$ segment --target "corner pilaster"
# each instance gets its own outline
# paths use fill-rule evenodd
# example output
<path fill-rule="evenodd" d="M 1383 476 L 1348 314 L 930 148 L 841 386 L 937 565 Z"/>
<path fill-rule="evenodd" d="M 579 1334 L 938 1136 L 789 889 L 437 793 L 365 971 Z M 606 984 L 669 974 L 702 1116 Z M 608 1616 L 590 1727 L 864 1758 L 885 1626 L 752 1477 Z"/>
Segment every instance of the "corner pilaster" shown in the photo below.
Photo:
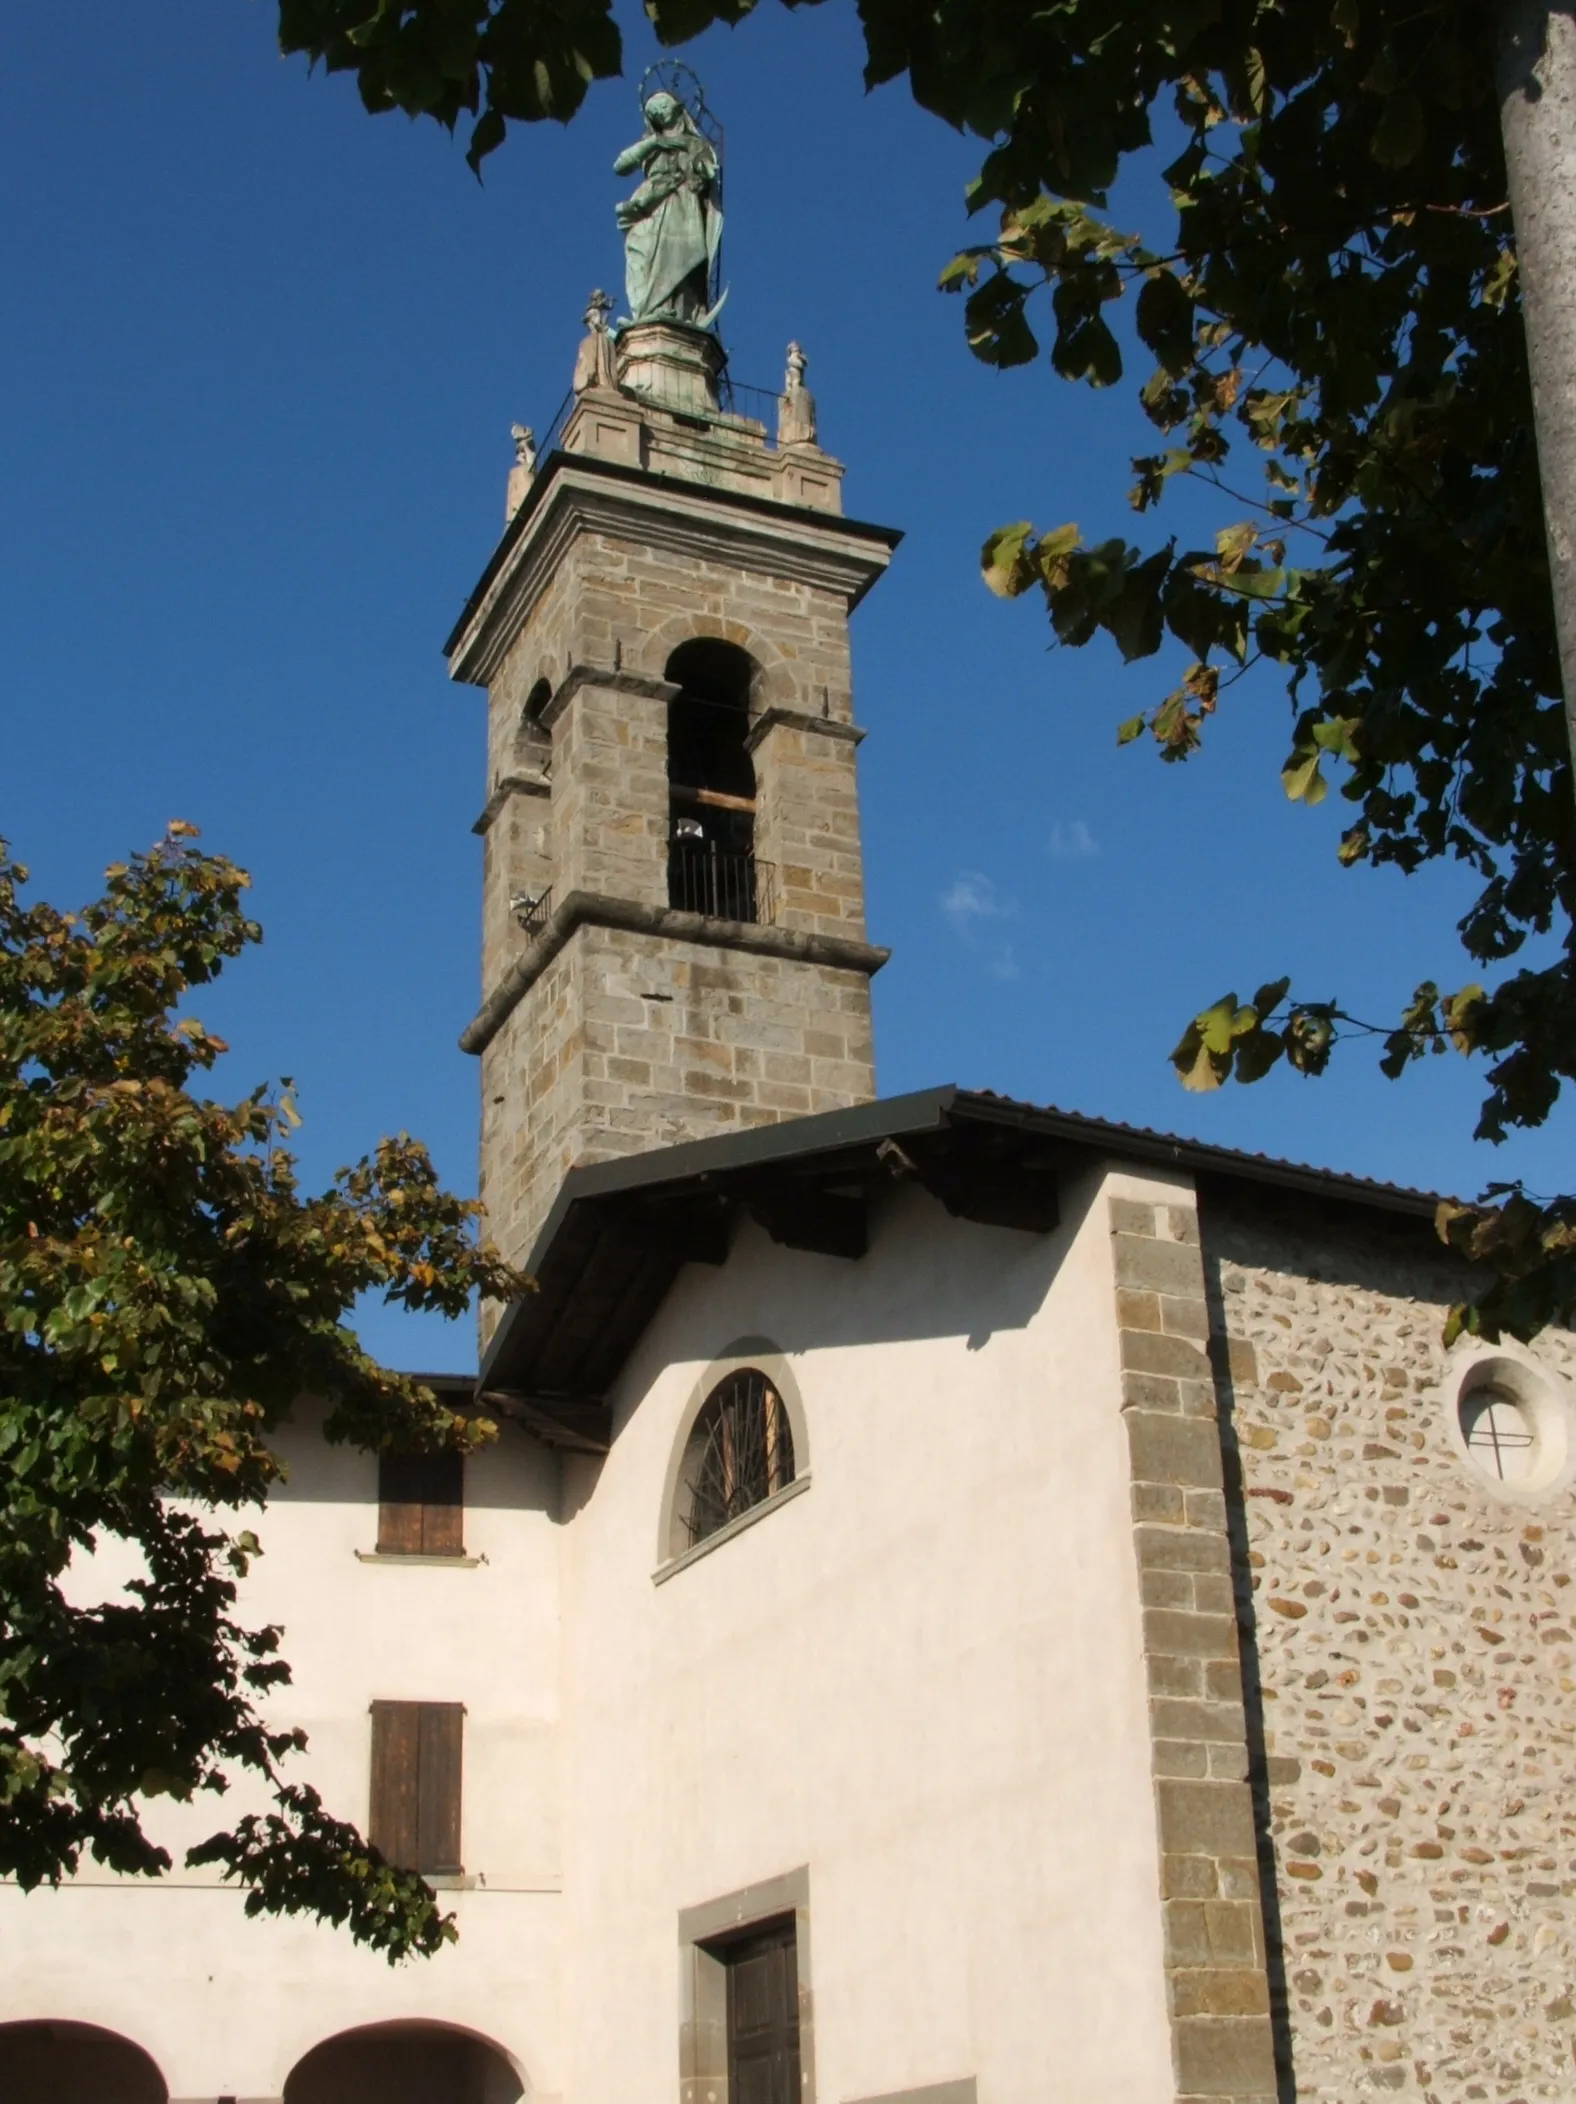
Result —
<path fill-rule="evenodd" d="M 1124 1417 L 1128 1439 L 1161 1874 L 1165 1967 L 1178 2104 L 1275 2104 L 1277 2092 L 1265 1947 L 1217 1405 L 1207 1346 L 1209 1330 L 1197 1211 L 1191 1194 L 1180 1187 L 1164 1203 L 1114 1196 L 1110 1210 Z"/>

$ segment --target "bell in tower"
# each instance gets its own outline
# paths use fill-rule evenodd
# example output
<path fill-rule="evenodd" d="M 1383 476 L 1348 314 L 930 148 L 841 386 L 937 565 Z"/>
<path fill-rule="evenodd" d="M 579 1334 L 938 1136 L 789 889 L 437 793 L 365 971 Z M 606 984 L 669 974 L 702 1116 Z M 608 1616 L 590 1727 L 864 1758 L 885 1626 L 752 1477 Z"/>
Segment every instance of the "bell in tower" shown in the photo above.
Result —
<path fill-rule="evenodd" d="M 899 534 L 842 517 L 842 465 L 820 448 L 803 352 L 793 344 L 779 397 L 732 384 L 717 333 L 723 141 L 687 68 L 667 82 L 642 99 L 647 131 L 615 164 L 642 179 L 617 214 L 625 235 L 630 315 L 613 327 L 606 295 L 593 295 L 567 408 L 540 445 L 519 429 L 505 532 L 446 648 L 452 677 L 487 689 L 489 708 L 481 1005 L 460 1042 L 483 1063 L 482 1192 L 498 1244 L 522 1264 L 569 1167 L 866 1101 L 874 1096 L 870 979 L 889 954 L 866 940 L 847 619 L 888 563 Z"/>

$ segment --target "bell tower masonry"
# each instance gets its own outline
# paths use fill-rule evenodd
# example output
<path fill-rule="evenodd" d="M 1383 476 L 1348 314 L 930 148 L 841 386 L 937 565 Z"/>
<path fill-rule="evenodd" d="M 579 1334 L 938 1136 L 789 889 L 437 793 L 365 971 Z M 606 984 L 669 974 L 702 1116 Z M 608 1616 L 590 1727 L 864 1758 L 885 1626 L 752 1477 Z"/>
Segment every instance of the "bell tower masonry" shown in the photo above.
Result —
<path fill-rule="evenodd" d="M 899 535 L 842 517 L 842 465 L 820 449 L 802 352 L 791 345 L 786 391 L 774 400 L 728 384 L 716 335 L 680 320 L 635 321 L 612 333 L 601 294 L 594 296 L 563 423 L 541 447 L 518 426 L 505 533 L 446 647 L 452 677 L 488 691 L 488 798 L 476 826 L 484 844 L 482 1004 L 460 1040 L 482 1066 L 481 1188 L 493 1234 L 508 1257 L 523 1263 L 569 1167 L 870 1100 L 875 1093 L 869 980 L 889 954 L 866 940 L 848 616 L 887 565 Z"/>

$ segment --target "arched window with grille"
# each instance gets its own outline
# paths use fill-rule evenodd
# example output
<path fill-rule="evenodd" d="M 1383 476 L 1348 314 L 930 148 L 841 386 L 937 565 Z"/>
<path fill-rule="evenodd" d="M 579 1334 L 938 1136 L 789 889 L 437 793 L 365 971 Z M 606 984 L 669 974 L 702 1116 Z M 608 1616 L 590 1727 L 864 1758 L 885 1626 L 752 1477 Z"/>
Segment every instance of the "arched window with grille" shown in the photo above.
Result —
<path fill-rule="evenodd" d="M 684 1471 L 686 1506 L 682 1514 L 687 1546 L 693 1547 L 794 1481 L 794 1445 L 788 1414 L 778 1391 L 757 1367 L 742 1367 L 729 1374 L 711 1394 L 691 1432 Z"/>

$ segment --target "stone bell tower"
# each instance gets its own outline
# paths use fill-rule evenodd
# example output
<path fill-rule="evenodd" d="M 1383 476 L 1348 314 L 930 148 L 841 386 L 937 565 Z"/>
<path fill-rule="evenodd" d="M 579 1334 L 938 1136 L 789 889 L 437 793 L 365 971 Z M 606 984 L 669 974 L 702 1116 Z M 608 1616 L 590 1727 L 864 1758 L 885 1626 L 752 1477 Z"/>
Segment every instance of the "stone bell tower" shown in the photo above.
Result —
<path fill-rule="evenodd" d="M 519 430 L 506 530 L 446 648 L 452 677 L 488 690 L 488 798 L 475 828 L 485 841 L 481 1007 L 460 1041 L 483 1062 L 481 1189 L 499 1246 L 523 1262 L 569 1167 L 869 1100 L 874 1094 L 870 979 L 889 954 L 866 940 L 847 619 L 886 566 L 899 535 L 841 516 L 841 465 L 820 449 L 802 354 L 791 346 L 787 390 L 777 401 L 728 386 L 716 336 L 672 320 L 629 324 L 613 335 L 601 294 L 594 296 L 565 419 L 538 455 L 529 431 Z"/>

